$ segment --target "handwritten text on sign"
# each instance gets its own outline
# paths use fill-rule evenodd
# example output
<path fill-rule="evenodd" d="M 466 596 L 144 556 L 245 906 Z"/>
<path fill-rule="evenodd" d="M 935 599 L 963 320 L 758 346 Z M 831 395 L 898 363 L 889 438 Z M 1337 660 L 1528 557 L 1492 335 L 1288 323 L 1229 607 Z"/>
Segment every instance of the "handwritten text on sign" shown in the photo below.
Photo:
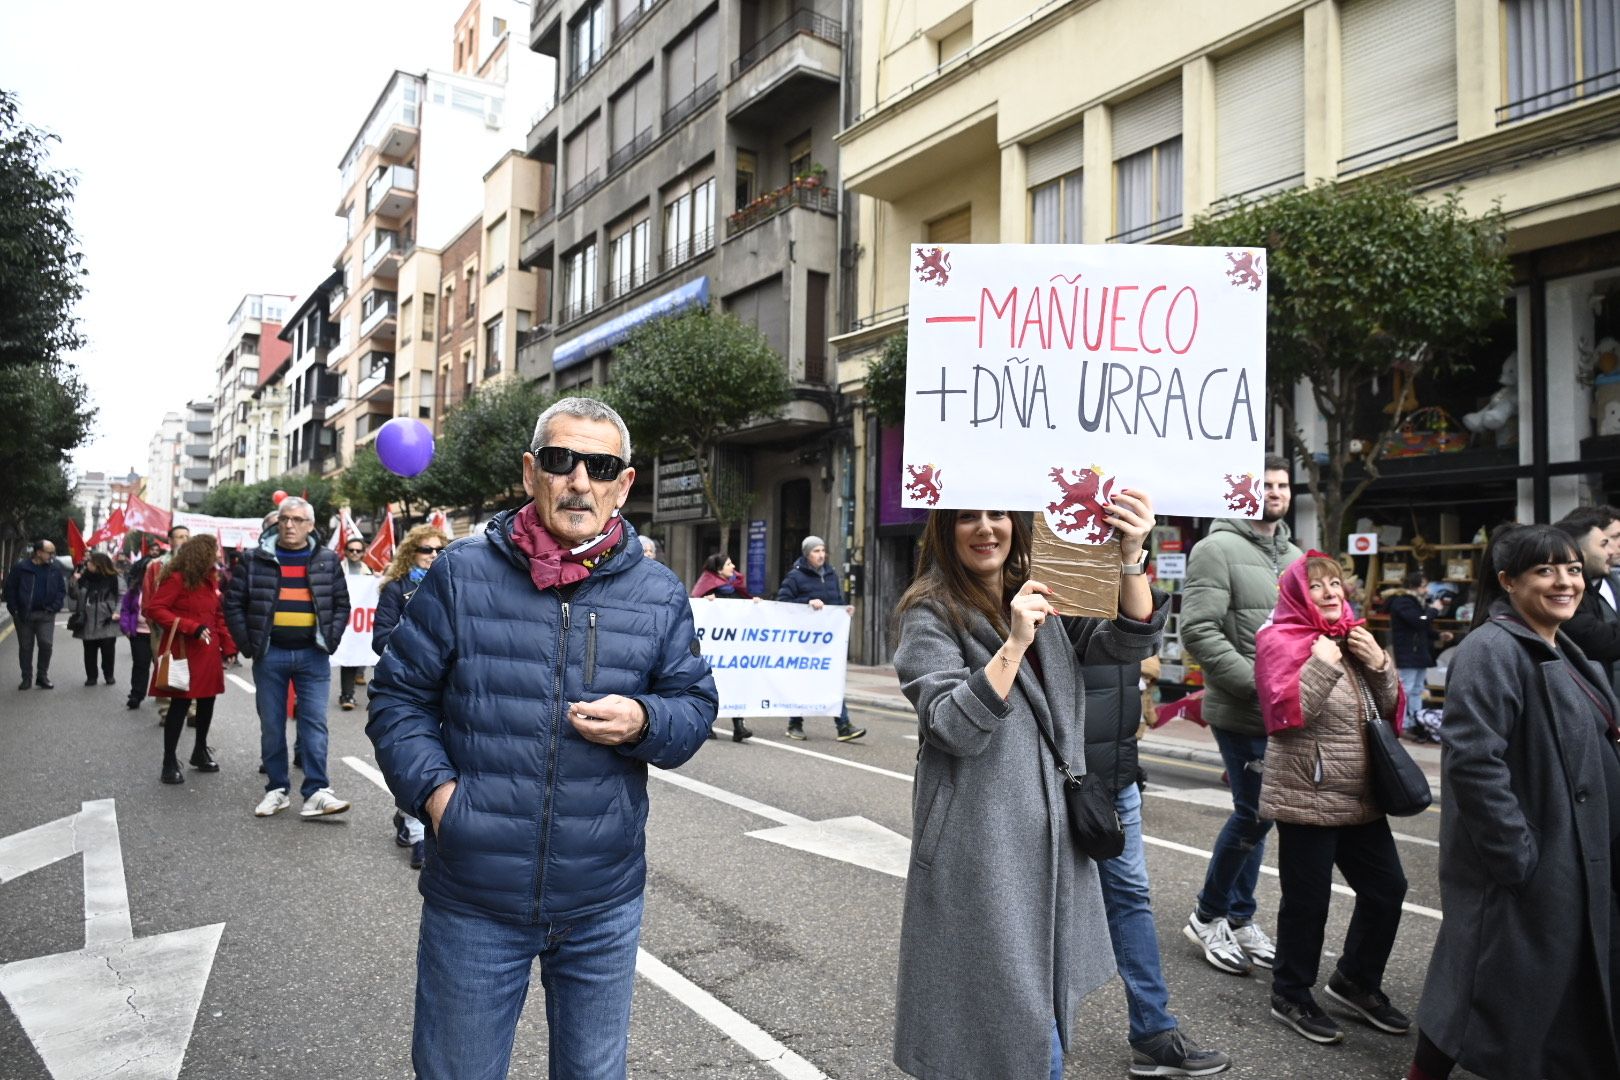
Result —
<path fill-rule="evenodd" d="M 816 611 L 804 604 L 697 598 L 690 601 L 704 658 L 709 661 L 720 697 L 719 716 L 805 716 L 837 715 L 843 706 L 850 620 L 844 607 L 828 606 Z"/>
<path fill-rule="evenodd" d="M 353 575 L 346 578 L 351 608 L 349 621 L 338 648 L 330 659 L 331 666 L 364 667 L 380 662 L 380 656 L 372 649 L 372 631 L 380 590 L 380 578 L 375 576 Z"/>
<path fill-rule="evenodd" d="M 1150 492 L 1160 513 L 1194 516 L 1259 516 L 1266 415 L 1264 252 L 1255 250 L 1118 245 L 959 245 L 914 247 L 912 251 L 904 462 L 905 506 L 1038 509 L 1062 502 L 1080 485 L 1115 477 L 1109 488 L 1134 487 Z"/>

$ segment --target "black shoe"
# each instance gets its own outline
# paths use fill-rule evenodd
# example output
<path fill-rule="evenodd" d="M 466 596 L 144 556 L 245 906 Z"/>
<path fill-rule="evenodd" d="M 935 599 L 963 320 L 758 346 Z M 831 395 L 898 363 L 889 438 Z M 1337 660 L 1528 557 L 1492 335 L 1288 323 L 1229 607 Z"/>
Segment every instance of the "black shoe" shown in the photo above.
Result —
<path fill-rule="evenodd" d="M 867 729 L 855 727 L 852 725 L 838 729 L 837 736 L 838 741 L 847 742 L 859 739 L 863 737 L 867 734 Z"/>
<path fill-rule="evenodd" d="M 35 685 L 40 688 L 45 689 L 54 689 L 54 684 L 47 677 L 41 676 L 36 681 Z"/>
<path fill-rule="evenodd" d="M 397 811 L 393 818 L 395 830 L 395 844 L 402 848 L 412 847 L 412 843 L 403 814 Z"/>
<path fill-rule="evenodd" d="M 130 699 L 126 701 L 126 708 L 132 710 L 140 708 L 142 701 L 134 699 Z"/>
<path fill-rule="evenodd" d="M 33 684 L 31 676 L 25 676 L 22 680 L 18 688 L 19 690 L 24 691 L 30 689 Z"/>
<path fill-rule="evenodd" d="M 258 773 L 260 774 L 267 775 L 267 770 L 265 766 L 261 760 L 261 762 L 258 767 Z"/>
<path fill-rule="evenodd" d="M 355 701 L 351 698 L 340 698 L 340 706 L 343 711 L 353 711 L 356 707 Z"/>
<path fill-rule="evenodd" d="M 1218 1051 L 1201 1049 L 1176 1027 L 1132 1044 L 1132 1062 L 1129 1072 L 1134 1077 L 1206 1076 L 1224 1071 L 1230 1064 L 1228 1056 Z"/>
<path fill-rule="evenodd" d="M 1271 1016 L 1308 1039 L 1321 1044 L 1334 1044 L 1343 1041 L 1343 1032 L 1334 1020 L 1319 1007 L 1313 999 L 1300 1003 L 1291 1001 L 1274 992 L 1271 996 Z"/>
<path fill-rule="evenodd" d="M 798 741 L 805 741 L 807 737 L 804 730 L 802 722 L 796 721 L 790 721 L 785 732 L 787 738 Z"/>
<path fill-rule="evenodd" d="M 741 743 L 752 737 L 754 733 L 746 724 L 742 718 L 735 718 L 733 721 L 732 742 Z"/>
<path fill-rule="evenodd" d="M 213 773 L 220 771 L 220 767 L 211 754 L 211 748 L 203 746 L 195 749 L 190 758 L 190 764 L 200 772 Z"/>
<path fill-rule="evenodd" d="M 1344 1007 L 1375 1028 L 1390 1034 L 1403 1035 L 1409 1032 L 1412 1023 L 1408 1017 L 1390 1004 L 1389 999 L 1380 991 L 1366 991 L 1335 969 L 1325 989 L 1325 996 L 1337 1004 Z"/>
<path fill-rule="evenodd" d="M 104 681 L 106 685 L 115 685 L 116 681 L 115 677 L 111 675 L 104 675 Z"/>
<path fill-rule="evenodd" d="M 85 681 L 85 686 L 92 687 L 98 685 L 98 681 L 96 677 L 92 676 Z"/>
<path fill-rule="evenodd" d="M 184 776 L 179 767 L 178 763 L 171 761 L 163 765 L 160 779 L 163 784 L 175 785 L 184 783 Z"/>
<path fill-rule="evenodd" d="M 425 860 L 425 845 L 424 841 L 418 841 L 411 845 L 410 866 L 413 870 L 419 870 L 423 867 Z"/>

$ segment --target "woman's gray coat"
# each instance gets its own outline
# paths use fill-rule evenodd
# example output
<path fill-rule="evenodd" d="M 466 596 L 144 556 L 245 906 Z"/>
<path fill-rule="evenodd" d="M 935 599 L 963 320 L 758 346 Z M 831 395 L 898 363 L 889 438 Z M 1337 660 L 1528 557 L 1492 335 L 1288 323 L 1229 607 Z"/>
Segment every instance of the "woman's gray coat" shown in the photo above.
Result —
<path fill-rule="evenodd" d="M 93 575 L 86 574 L 82 579 L 69 581 L 69 597 L 74 606 L 73 610 L 84 617 L 84 626 L 72 635 L 76 638 L 88 641 L 104 640 L 121 636 L 119 621 L 120 602 L 123 590 L 121 576 L 102 577 L 106 583 L 92 587 Z"/>
<path fill-rule="evenodd" d="M 1444 914 L 1417 1016 L 1420 1029 L 1443 1051 L 1471 1071 L 1494 1080 L 1620 1076 L 1610 1021 L 1609 984 L 1611 877 L 1608 804 L 1600 754 L 1613 753 L 1594 722 L 1592 701 L 1550 645 L 1514 617 L 1507 601 L 1496 602 L 1490 621 L 1466 636 L 1450 666 L 1443 726 L 1440 882 Z M 1579 649 L 1561 633 L 1558 648 L 1571 662 L 1591 667 Z M 1605 679 L 1591 670 L 1611 712 L 1617 705 Z"/>
<path fill-rule="evenodd" d="M 1084 691 L 1079 664 L 1136 662 L 1155 654 L 1167 612 L 1166 598 L 1157 593 L 1151 622 L 1048 619 L 1034 639 L 1045 682 L 1038 680 L 1026 656 L 1007 702 L 992 689 L 984 669 L 1004 640 L 981 614 L 968 612 L 968 629 L 959 633 L 931 606 L 913 607 L 902 619 L 895 665 L 905 693 L 918 711 L 920 747 L 914 791 L 912 849 L 902 925 L 896 1011 L 895 1063 L 923 1080 L 1044 1080 L 1049 1072 L 1051 1022 L 1056 1018 L 1063 1045 L 1070 1046 L 1070 1021 L 1079 1002 L 1113 975 L 1115 964 L 1095 865 L 1070 840 L 1059 774 L 1035 720 L 1042 716 L 1075 774 L 1084 769 Z"/>

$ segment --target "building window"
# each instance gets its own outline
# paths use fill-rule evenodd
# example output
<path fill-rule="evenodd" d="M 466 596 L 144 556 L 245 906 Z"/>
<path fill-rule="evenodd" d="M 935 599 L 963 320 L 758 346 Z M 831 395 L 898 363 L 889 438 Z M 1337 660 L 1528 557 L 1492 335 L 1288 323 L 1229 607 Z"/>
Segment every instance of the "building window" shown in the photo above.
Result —
<path fill-rule="evenodd" d="M 607 171 L 613 173 L 625 167 L 651 144 L 657 121 L 656 85 L 650 67 L 611 100 L 609 107 L 611 150 Z"/>
<path fill-rule="evenodd" d="M 1082 169 L 1084 150 L 1081 125 L 1076 124 L 1028 146 L 1026 158 L 1026 178 L 1031 200 L 1031 241 L 1037 243 L 1082 243 Z"/>
<path fill-rule="evenodd" d="M 928 243 L 941 245 L 971 243 L 971 207 L 965 207 L 927 223 L 926 228 L 926 239 Z"/>
<path fill-rule="evenodd" d="M 569 27 L 570 67 L 567 83 L 569 89 L 579 82 L 601 59 L 606 43 L 606 5 L 599 1 L 586 7 Z"/>
<path fill-rule="evenodd" d="M 937 63 L 942 66 L 971 49 L 973 39 L 973 28 L 970 20 L 968 23 L 937 38 Z"/>
<path fill-rule="evenodd" d="M 717 89 L 720 46 L 718 34 L 719 20 L 712 12 L 667 50 L 664 57 L 665 93 L 664 126 L 666 130 L 689 115 Z"/>
<path fill-rule="evenodd" d="M 1505 33 L 1503 37 L 1506 103 L 1497 111 L 1498 121 L 1514 120 L 1620 87 L 1620 0 L 1504 0 Z"/>
<path fill-rule="evenodd" d="M 644 217 L 639 220 L 623 222 L 609 230 L 609 277 L 608 286 L 610 298 L 622 296 L 645 283 L 649 275 L 649 259 L 650 219 Z"/>
<path fill-rule="evenodd" d="M 714 197 L 715 179 L 710 176 L 695 182 L 683 182 L 665 193 L 663 224 L 663 251 L 662 268 L 667 270 L 713 248 Z"/>
<path fill-rule="evenodd" d="M 487 272 L 492 280 L 506 268 L 508 253 L 508 218 L 504 214 L 486 230 L 485 241 L 485 252 L 482 265 L 489 268 Z"/>
<path fill-rule="evenodd" d="M 786 179 L 789 183 L 796 178 L 809 175 L 812 162 L 812 143 L 811 136 L 808 132 L 787 144 L 786 153 L 788 164 L 788 175 Z"/>
<path fill-rule="evenodd" d="M 488 379 L 500 374 L 504 368 L 504 315 L 498 315 L 484 326 L 484 349 L 485 357 L 484 378 Z"/>
<path fill-rule="evenodd" d="M 433 294 L 424 294 L 422 298 L 422 337 L 425 342 L 434 340 L 437 318 L 436 307 L 437 297 Z"/>
<path fill-rule="evenodd" d="M 1256 195 L 1300 184 L 1304 178 L 1304 44 L 1301 29 L 1294 27 L 1215 61 L 1216 181 L 1218 195 L 1224 199 Z"/>
<path fill-rule="evenodd" d="M 758 165 L 756 153 L 748 150 L 737 149 L 734 197 L 734 210 L 739 211 L 746 209 L 758 193 Z"/>
<path fill-rule="evenodd" d="M 1182 193 L 1181 89 L 1179 80 L 1173 80 L 1114 108 L 1113 155 L 1115 167 L 1115 235 L 1109 241 L 1136 242 L 1181 227 Z"/>
<path fill-rule="evenodd" d="M 466 306 L 465 319 L 471 321 L 476 317 L 477 307 L 477 269 L 476 265 L 465 268 L 465 302 Z"/>
<path fill-rule="evenodd" d="M 597 272 L 597 255 L 596 244 L 593 239 L 564 257 L 563 264 L 563 303 L 560 321 L 566 323 L 578 318 L 591 311 L 597 306 L 596 280 Z"/>

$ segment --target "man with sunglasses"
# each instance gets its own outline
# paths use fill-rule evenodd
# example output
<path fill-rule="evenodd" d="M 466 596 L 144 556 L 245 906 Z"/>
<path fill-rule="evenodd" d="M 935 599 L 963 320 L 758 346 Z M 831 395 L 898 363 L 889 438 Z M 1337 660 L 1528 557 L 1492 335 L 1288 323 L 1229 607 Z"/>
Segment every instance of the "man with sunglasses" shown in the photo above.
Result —
<path fill-rule="evenodd" d="M 364 559 L 366 549 L 363 539 L 354 536 L 345 541 L 343 566 L 346 579 L 374 576 L 374 572 Z M 356 685 L 363 684 L 364 666 L 340 666 L 340 706 L 345 712 L 356 708 L 354 697 Z"/>
<path fill-rule="evenodd" d="M 623 1078 L 646 870 L 647 767 L 679 767 L 701 747 L 717 713 L 717 691 L 700 652 L 684 587 L 668 568 L 645 556 L 633 527 L 619 514 L 634 480 L 629 434 L 617 412 L 593 399 L 563 398 L 541 414 L 521 467 L 530 503 L 497 515 L 481 533 L 458 540 L 436 558 L 400 618 L 371 680 L 368 732 L 398 808 L 428 823 L 412 1057 L 417 1078 L 505 1077 L 534 958 L 540 958 L 549 1030 L 550 1075 L 585 1080 Z"/>

